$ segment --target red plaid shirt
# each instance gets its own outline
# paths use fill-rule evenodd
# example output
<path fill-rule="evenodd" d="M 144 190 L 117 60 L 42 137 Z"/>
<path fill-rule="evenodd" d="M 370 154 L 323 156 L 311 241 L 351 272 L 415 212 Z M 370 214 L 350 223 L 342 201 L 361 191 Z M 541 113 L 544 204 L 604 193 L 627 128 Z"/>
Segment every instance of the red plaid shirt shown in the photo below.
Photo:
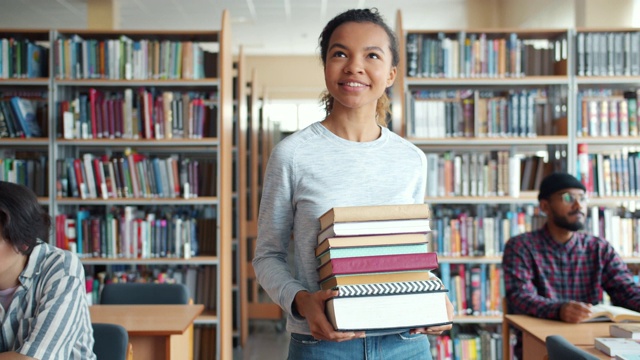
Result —
<path fill-rule="evenodd" d="M 539 318 L 559 319 L 559 311 L 562 305 L 570 300 L 594 304 L 601 302 L 604 290 L 610 296 L 612 304 L 640 312 L 640 287 L 634 282 L 633 277 L 625 263 L 606 240 L 584 233 L 576 232 L 570 241 L 563 245 L 554 242 L 545 224 L 541 229 L 513 237 L 506 244 L 503 257 L 503 264 L 505 287 L 510 313 L 531 315 Z"/>

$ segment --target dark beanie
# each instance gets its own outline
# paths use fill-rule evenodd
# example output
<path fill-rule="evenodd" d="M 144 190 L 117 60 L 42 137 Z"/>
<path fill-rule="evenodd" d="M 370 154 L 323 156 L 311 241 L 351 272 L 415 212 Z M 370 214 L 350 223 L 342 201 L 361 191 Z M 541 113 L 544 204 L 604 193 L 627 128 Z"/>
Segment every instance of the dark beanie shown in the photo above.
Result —
<path fill-rule="evenodd" d="M 538 196 L 538 200 L 546 199 L 554 193 L 561 190 L 565 189 L 574 188 L 581 189 L 586 192 L 585 186 L 577 179 L 573 176 L 569 174 L 565 173 L 552 173 L 543 179 L 541 183 Z"/>

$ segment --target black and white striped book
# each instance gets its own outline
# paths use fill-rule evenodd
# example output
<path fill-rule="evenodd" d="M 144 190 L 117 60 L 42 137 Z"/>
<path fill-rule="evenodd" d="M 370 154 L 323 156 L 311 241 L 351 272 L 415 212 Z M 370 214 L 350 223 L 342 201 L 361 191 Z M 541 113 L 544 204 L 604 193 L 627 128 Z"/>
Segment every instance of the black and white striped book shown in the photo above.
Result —
<path fill-rule="evenodd" d="M 338 290 L 338 297 L 351 297 L 362 296 L 385 295 L 413 293 L 430 292 L 444 290 L 444 286 L 440 280 L 436 279 L 434 280 L 399 282 L 378 283 L 366 284 L 345 285 L 335 287 L 334 290 Z"/>

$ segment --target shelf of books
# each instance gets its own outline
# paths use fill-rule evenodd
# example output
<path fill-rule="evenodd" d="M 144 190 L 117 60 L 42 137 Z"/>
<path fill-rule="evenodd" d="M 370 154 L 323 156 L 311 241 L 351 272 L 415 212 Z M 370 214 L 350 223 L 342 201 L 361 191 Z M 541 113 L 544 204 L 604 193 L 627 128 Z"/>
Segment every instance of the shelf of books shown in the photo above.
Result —
<path fill-rule="evenodd" d="M 229 14 L 224 11 L 221 30 L 201 31 L 135 31 L 56 30 L 51 33 L 51 145 L 52 213 L 55 219 L 55 244 L 80 254 L 97 295 L 101 285 L 110 281 L 138 281 L 183 282 L 189 287 L 194 302 L 205 304 L 205 313 L 196 320 L 195 337 L 196 359 L 231 359 L 233 330 L 232 239 L 233 235 L 232 154 L 232 71 Z"/>
<path fill-rule="evenodd" d="M 49 89 L 50 84 L 49 69 L 50 31 L 46 30 L 0 29 L 0 180 L 15 182 L 27 186 L 35 192 L 41 204 L 50 206 L 50 187 L 48 181 L 50 144 L 49 129 L 50 104 Z"/>
<path fill-rule="evenodd" d="M 640 88 L 640 61 L 638 56 L 640 36 L 639 29 L 616 28 L 584 29 L 578 28 L 575 32 L 576 66 L 575 64 L 576 114 L 573 128 L 577 154 L 577 174 L 587 189 L 589 197 L 588 231 L 608 239 L 627 263 L 633 266 L 639 263 L 640 247 L 640 178 L 639 174 L 640 168 L 640 133 L 638 129 L 638 96 Z"/>
<path fill-rule="evenodd" d="M 638 97 L 640 93 L 640 64 L 637 45 L 640 38 L 639 29 L 493 30 L 407 30 L 402 27 L 402 15 L 398 13 L 396 23 L 402 59 L 392 93 L 393 113 L 391 127 L 397 132 L 424 150 L 427 156 L 428 182 L 426 202 L 434 208 L 432 243 L 441 258 L 441 275 L 450 288 L 459 323 L 487 324 L 486 318 L 500 313 L 501 307 L 493 308 L 484 301 L 478 301 L 474 292 L 480 292 L 480 299 L 490 299 L 492 271 L 500 271 L 502 243 L 511 236 L 537 227 L 545 221 L 536 206 L 539 183 L 547 173 L 558 170 L 571 172 L 585 184 L 590 199 L 586 230 L 609 240 L 627 263 L 633 267 L 640 263 L 640 181 Z M 488 342 L 501 334 L 484 335 L 485 329 L 469 334 L 454 328 L 451 341 L 458 345 L 470 338 Z M 447 340 L 437 339 L 438 347 Z M 482 285 L 478 291 L 474 279 Z"/>
<path fill-rule="evenodd" d="M 402 60 L 392 92 L 393 115 L 392 128 L 424 151 L 427 157 L 427 185 L 425 202 L 432 206 L 432 247 L 439 255 L 439 275 L 450 292 L 456 318 L 454 330 L 434 341 L 436 349 L 451 341 L 460 352 L 461 343 L 472 341 L 494 341 L 481 346 L 488 349 L 501 340 L 501 331 L 495 325 L 501 323 L 503 290 L 501 283 L 501 257 L 504 244 L 510 237 L 538 227 L 542 219 L 537 208 L 537 190 L 543 177 L 552 171 L 569 170 L 569 149 L 573 144 L 568 128 L 570 115 L 572 76 L 569 53 L 572 45 L 570 29 L 530 29 L 407 30 L 402 27 L 402 17 L 399 11 L 396 22 Z"/>

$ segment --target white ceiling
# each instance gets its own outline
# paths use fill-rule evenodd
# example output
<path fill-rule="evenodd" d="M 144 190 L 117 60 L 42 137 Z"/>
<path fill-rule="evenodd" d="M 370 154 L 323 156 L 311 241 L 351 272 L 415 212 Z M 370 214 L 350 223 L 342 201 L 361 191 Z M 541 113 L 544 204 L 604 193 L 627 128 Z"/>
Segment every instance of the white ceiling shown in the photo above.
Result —
<path fill-rule="evenodd" d="M 465 4 L 467 0 L 112 0 L 119 2 L 119 14 L 118 29 L 165 29 L 169 30 L 200 29 L 219 29 L 223 9 L 228 9 L 231 15 L 232 38 L 235 53 L 241 43 L 246 54 L 260 55 L 317 54 L 317 39 L 324 25 L 335 15 L 349 8 L 377 7 L 390 25 L 395 26 L 396 13 L 398 9 L 402 10 L 404 27 L 414 29 L 433 28 L 462 28 L 466 21 Z M 87 0 L 0 0 L 0 28 L 48 28 L 83 29 L 87 27 L 86 22 Z"/>

